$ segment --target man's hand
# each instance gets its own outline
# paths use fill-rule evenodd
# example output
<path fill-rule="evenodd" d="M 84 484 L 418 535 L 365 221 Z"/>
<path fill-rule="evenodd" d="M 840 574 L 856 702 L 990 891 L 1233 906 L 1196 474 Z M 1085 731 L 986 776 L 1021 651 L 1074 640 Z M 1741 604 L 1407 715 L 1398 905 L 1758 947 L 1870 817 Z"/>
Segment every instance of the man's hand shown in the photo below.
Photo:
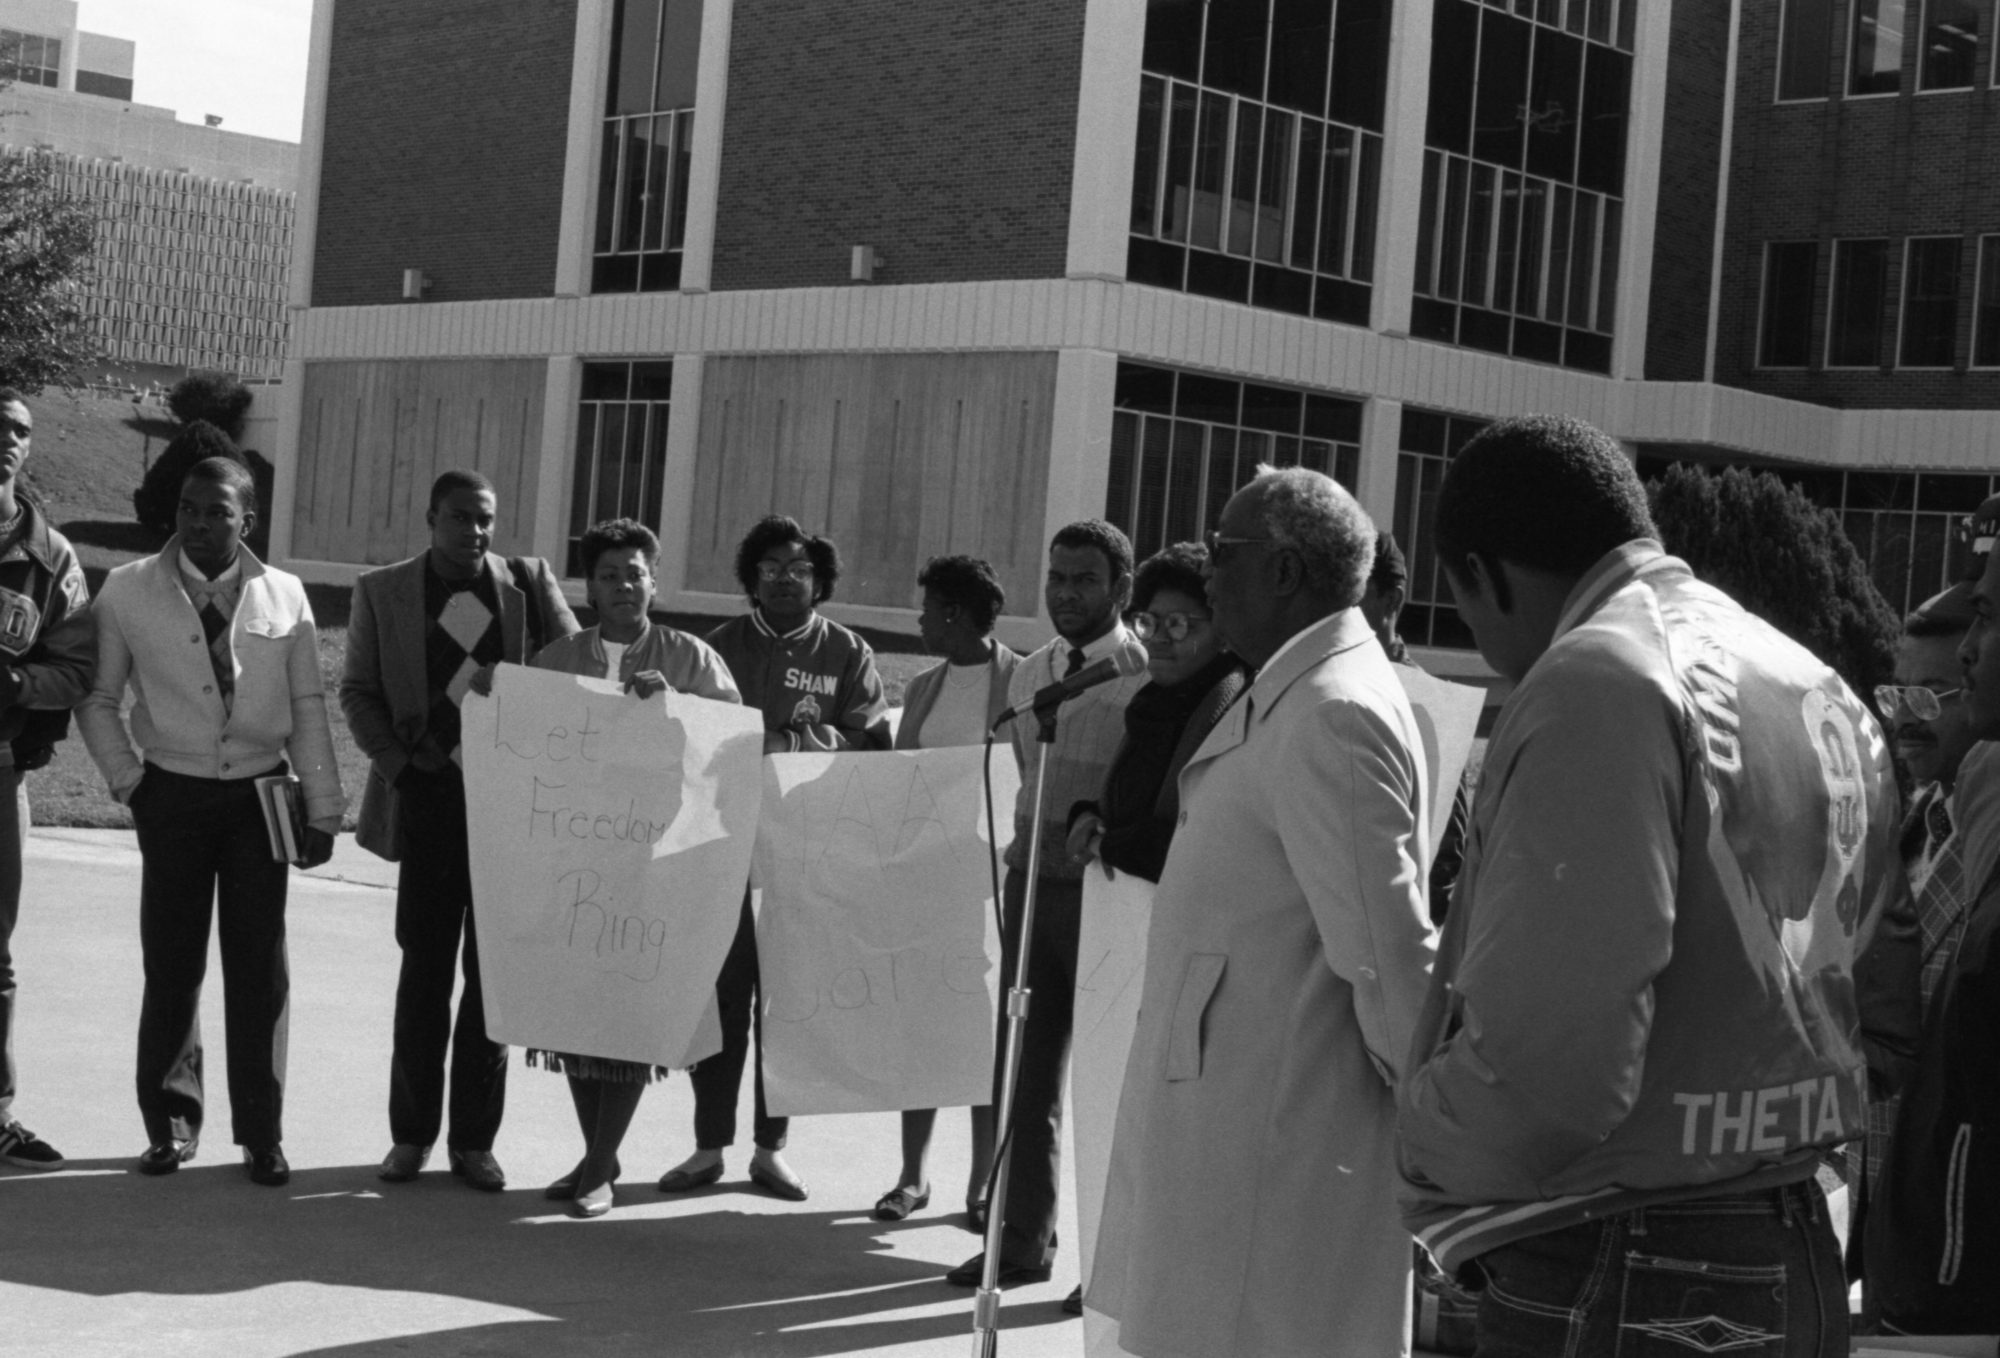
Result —
<path fill-rule="evenodd" d="M 669 686 L 662 673 L 656 670 L 643 670 L 635 673 L 624 685 L 624 689 L 642 699 L 667 690 Z"/>
<path fill-rule="evenodd" d="M 0 665 L 0 709 L 13 706 L 19 699 L 25 685 L 20 675 L 12 666 Z"/>
<path fill-rule="evenodd" d="M 297 866 L 308 869 L 319 867 L 331 859 L 335 841 L 334 836 L 326 831 L 308 826 L 305 831 L 301 858 Z"/>
<path fill-rule="evenodd" d="M 496 666 L 488 665 L 479 668 L 469 677 L 468 686 L 470 691 L 482 697 L 490 697 Z"/>
<path fill-rule="evenodd" d="M 1104 830 L 1104 823 L 1101 817 L 1093 812 L 1084 812 L 1078 816 L 1072 825 L 1067 840 L 1066 849 L 1072 862 L 1085 865 L 1098 857 Z M 1108 865 L 1105 870 L 1107 878 L 1112 875 Z"/>

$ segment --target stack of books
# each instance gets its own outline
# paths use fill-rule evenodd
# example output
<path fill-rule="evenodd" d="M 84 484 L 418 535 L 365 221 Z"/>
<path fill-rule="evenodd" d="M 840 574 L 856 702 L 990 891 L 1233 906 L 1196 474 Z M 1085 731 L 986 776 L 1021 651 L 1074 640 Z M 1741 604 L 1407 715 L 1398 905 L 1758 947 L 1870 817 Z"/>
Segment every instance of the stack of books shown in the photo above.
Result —
<path fill-rule="evenodd" d="M 307 823 L 302 791 L 299 779 L 288 774 L 275 774 L 254 779 L 268 834 L 273 860 L 303 866 Z"/>

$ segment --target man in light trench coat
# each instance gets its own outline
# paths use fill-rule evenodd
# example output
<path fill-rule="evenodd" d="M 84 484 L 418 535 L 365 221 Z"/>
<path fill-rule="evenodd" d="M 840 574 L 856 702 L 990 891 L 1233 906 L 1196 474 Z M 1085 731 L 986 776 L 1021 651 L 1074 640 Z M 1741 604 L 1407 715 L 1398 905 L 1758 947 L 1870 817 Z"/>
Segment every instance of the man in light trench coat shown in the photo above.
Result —
<path fill-rule="evenodd" d="M 1088 1305 L 1119 1320 L 1118 1344 L 1134 1355 L 1393 1355 L 1408 1352 L 1410 1246 L 1398 1216 L 1393 1088 L 1409 1048 L 1435 946 L 1425 908 L 1427 796 L 1420 732 L 1395 672 L 1358 606 L 1376 535 L 1361 507 L 1331 479 L 1303 468 L 1261 469 L 1210 533 L 1210 600 L 1218 628 L 1258 677 L 1195 754 L 1181 778 L 1182 818 L 1162 874 L 1151 920 L 1141 1013 L 1125 1077 Z"/>

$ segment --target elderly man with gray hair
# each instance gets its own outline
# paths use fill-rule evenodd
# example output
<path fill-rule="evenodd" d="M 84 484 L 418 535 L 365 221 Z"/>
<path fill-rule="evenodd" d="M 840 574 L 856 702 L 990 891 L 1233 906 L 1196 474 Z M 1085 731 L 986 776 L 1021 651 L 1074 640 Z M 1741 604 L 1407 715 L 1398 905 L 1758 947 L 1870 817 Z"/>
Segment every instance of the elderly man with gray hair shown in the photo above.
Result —
<path fill-rule="evenodd" d="M 1255 682 L 1209 735 L 1180 777 L 1181 817 L 1153 906 L 1139 1025 L 1125 1074 L 1102 1229 L 1086 1304 L 1118 1320 L 1120 1346 L 1137 1355 L 1403 1354 L 1408 1348 L 1409 1244 L 1397 1215 L 1394 1092 L 1421 1005 L 1434 946 L 1424 904 L 1427 783 L 1419 729 L 1392 665 L 1358 605 L 1374 555 L 1374 527 L 1350 494 L 1316 471 L 1265 468 L 1229 502 L 1209 540 L 1213 619 L 1233 650 L 1258 670 Z"/>

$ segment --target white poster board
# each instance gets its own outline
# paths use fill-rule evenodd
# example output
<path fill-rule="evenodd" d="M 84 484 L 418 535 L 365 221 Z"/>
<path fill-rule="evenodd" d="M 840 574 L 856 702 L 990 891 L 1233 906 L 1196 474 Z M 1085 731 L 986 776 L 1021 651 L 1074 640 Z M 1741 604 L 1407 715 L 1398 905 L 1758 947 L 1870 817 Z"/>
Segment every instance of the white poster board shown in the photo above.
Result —
<path fill-rule="evenodd" d="M 1135 1032 L 1144 977 L 1149 923 L 1156 886 L 1142 878 L 1122 873 L 1108 880 L 1099 864 L 1091 864 L 1084 876 L 1079 937 L 1071 1073 L 1071 1092 L 1080 1251 L 1078 1258 L 1086 1299 L 1111 1165 L 1111 1150 L 1127 1060 Z M 1120 1358 L 1116 1322 L 1086 1306 L 1084 1337 L 1088 1358 Z"/>
<path fill-rule="evenodd" d="M 1442 681 L 1410 665 L 1400 664 L 1393 667 L 1402 683 L 1418 723 L 1424 747 L 1431 798 L 1430 851 L 1434 856 L 1443 838 L 1458 788 L 1470 756 L 1485 698 L 1484 689 Z"/>
<path fill-rule="evenodd" d="M 773 1116 L 977 1105 L 990 1102 L 999 951 L 979 746 L 932 750 L 781 754 L 768 758 L 754 876 L 761 893 L 757 932 L 762 994 L 765 1093 Z M 1018 778 L 1011 752 L 1002 746 L 991 761 L 996 827 L 1009 834 Z"/>
<path fill-rule="evenodd" d="M 466 696 L 462 730 L 471 868 L 488 1033 L 497 1042 L 681 1068 L 719 1048 L 719 1027 L 701 1024 L 741 911 L 761 797 L 762 714 L 753 709 L 670 692 L 643 699 L 620 693 L 616 683 L 503 664 L 489 698 Z"/>

